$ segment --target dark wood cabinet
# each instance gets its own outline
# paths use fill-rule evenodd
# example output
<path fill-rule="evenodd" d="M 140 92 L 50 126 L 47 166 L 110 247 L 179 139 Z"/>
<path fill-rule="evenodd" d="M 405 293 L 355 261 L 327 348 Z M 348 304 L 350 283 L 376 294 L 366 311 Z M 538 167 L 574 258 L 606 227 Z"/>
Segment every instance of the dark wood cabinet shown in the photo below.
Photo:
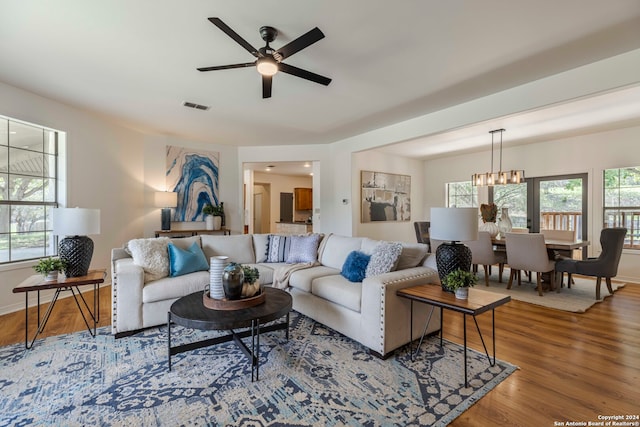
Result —
<path fill-rule="evenodd" d="M 310 188 L 294 188 L 295 210 L 312 210 L 313 206 L 312 189 Z"/>

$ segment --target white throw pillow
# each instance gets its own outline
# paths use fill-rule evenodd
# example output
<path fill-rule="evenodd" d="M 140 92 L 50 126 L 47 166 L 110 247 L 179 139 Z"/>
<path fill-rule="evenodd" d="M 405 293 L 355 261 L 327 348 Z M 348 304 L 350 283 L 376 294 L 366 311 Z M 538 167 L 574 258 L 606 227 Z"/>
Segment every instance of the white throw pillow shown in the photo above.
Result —
<path fill-rule="evenodd" d="M 389 272 L 393 270 L 402 250 L 402 244 L 398 242 L 387 242 L 381 241 L 375 248 L 372 255 L 366 270 L 365 277 L 370 277 Z"/>
<path fill-rule="evenodd" d="M 170 239 L 165 237 L 160 238 L 138 239 L 134 239 L 128 242 L 127 248 L 133 259 L 134 264 L 142 267 L 145 273 L 144 278 L 145 283 L 169 276 L 169 267 L 168 244 Z"/>

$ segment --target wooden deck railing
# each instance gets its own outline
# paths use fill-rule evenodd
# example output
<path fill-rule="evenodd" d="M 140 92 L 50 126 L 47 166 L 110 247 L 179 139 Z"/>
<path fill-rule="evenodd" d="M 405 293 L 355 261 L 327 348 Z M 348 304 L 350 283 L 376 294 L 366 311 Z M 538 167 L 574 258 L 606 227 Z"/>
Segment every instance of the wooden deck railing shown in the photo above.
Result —
<path fill-rule="evenodd" d="M 574 231 L 574 238 L 576 239 L 581 238 L 582 222 L 582 212 L 541 212 L 540 230 L 569 230 Z"/>
<path fill-rule="evenodd" d="M 603 228 L 622 227 L 628 228 L 627 234 L 625 239 L 624 248 L 640 249 L 640 211 L 635 208 L 605 208 L 604 215 Z"/>

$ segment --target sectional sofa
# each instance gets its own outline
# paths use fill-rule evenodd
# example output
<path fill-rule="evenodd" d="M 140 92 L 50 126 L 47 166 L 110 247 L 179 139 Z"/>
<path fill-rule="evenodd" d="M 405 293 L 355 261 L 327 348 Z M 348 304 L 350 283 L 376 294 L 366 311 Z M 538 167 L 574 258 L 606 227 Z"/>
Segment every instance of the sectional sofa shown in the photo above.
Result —
<path fill-rule="evenodd" d="M 190 293 L 203 290 L 210 280 L 209 271 L 204 269 L 175 277 L 163 277 L 153 269 L 159 263 L 166 262 L 166 248 L 169 243 L 184 250 L 197 244 L 208 261 L 213 256 L 226 255 L 231 261 L 254 266 L 259 270 L 261 284 L 272 285 L 275 277 L 276 285 L 285 288 L 293 296 L 293 309 L 363 344 L 374 354 L 384 358 L 400 347 L 421 335 L 427 318 L 428 308 L 425 304 L 414 304 L 413 337 L 410 337 L 410 302 L 396 295 L 397 290 L 418 284 L 439 283 L 433 260 L 424 244 L 383 242 L 362 237 L 350 237 L 335 235 L 316 235 L 315 244 L 305 240 L 305 247 L 295 244 L 303 239 L 289 241 L 289 237 L 262 234 L 225 236 L 205 235 L 176 239 L 136 239 L 123 247 L 112 249 L 112 332 L 117 337 L 130 335 L 142 329 L 166 323 L 167 311 L 175 300 Z M 343 275 L 354 255 L 363 255 L 370 258 L 365 277 L 360 281 L 351 281 Z M 426 332 L 434 332 L 440 329 L 438 308 Z M 291 259 L 298 262 L 298 268 L 291 268 Z"/>

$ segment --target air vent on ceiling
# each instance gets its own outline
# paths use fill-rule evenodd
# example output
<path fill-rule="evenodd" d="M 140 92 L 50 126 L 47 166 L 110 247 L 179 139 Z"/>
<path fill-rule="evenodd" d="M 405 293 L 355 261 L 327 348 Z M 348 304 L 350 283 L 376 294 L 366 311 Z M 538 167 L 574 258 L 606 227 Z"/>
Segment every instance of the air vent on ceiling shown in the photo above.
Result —
<path fill-rule="evenodd" d="M 190 102 L 185 102 L 187 101 L 183 102 L 183 106 L 190 108 L 199 109 L 197 110 L 202 110 L 206 111 L 210 109 L 210 106 L 207 106 Z"/>

